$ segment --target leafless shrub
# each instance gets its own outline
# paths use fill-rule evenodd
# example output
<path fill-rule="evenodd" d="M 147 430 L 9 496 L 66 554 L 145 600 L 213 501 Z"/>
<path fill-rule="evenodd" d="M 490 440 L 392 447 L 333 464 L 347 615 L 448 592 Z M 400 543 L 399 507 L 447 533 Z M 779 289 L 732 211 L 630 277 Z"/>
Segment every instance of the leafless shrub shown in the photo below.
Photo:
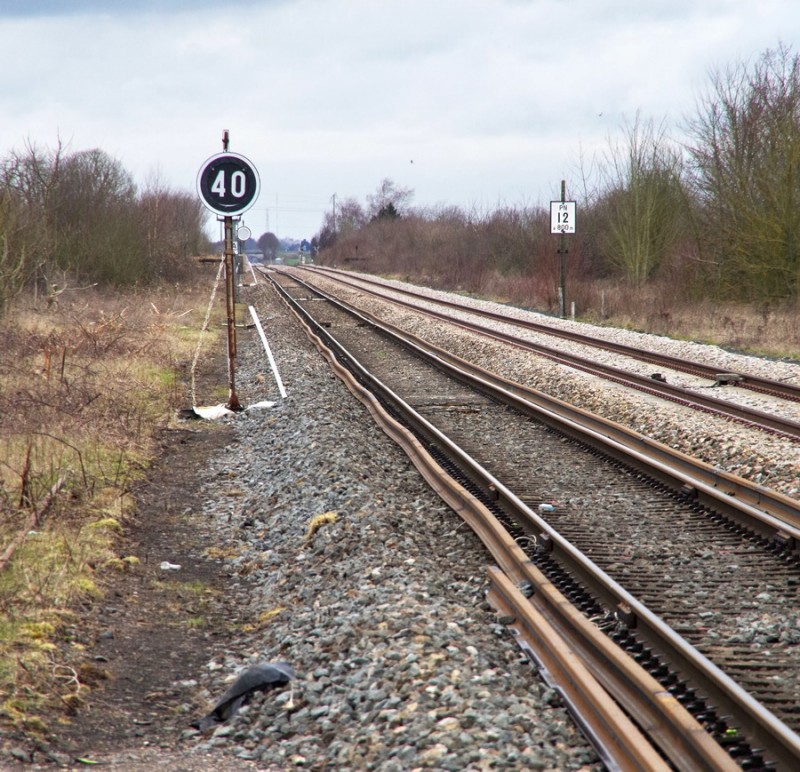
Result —
<path fill-rule="evenodd" d="M 58 274 L 71 277 L 70 290 L 97 282 L 117 286 L 151 283 L 157 280 L 183 280 L 192 266 L 192 257 L 206 249 L 207 240 L 203 233 L 204 209 L 195 195 L 172 191 L 153 179 L 140 194 L 123 165 L 99 148 L 69 153 L 60 141 L 53 150 L 39 148 L 29 142 L 21 151 L 13 150 L 0 160 L 0 317 L 12 299 L 26 287 L 44 296 L 50 309 L 61 307 L 66 286 L 55 278 Z"/>

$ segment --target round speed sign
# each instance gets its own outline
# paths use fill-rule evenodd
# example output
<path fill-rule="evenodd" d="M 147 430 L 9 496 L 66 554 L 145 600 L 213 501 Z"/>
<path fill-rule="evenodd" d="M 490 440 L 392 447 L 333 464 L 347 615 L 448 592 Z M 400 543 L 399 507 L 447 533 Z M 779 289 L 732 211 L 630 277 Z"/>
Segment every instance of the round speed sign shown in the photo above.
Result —
<path fill-rule="evenodd" d="M 207 208 L 219 215 L 237 215 L 249 209 L 256 201 L 260 188 L 260 180 L 256 169 L 246 157 L 233 153 L 226 152 L 210 157 L 201 168 L 197 180 L 197 186 L 200 197 Z"/>

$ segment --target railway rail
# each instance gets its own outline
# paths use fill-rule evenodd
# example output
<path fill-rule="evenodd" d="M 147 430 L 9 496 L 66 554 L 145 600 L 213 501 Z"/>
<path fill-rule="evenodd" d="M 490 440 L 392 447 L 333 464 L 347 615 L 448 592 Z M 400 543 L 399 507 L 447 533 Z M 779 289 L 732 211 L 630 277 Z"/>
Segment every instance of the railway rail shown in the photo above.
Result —
<path fill-rule="evenodd" d="M 553 401 L 546 408 L 518 389 L 439 352 L 426 351 L 409 337 L 389 345 L 386 324 L 379 344 L 365 331 L 376 321 L 319 295 L 293 281 L 282 293 L 343 378 L 406 449 L 436 489 L 480 534 L 503 573 L 492 572 L 492 599 L 545 670 L 555 667 L 543 651 L 540 616 L 567 641 L 604 689 L 636 720 L 670 762 L 681 769 L 722 768 L 734 757 L 742 768 L 760 768 L 772 763 L 789 770 L 800 762 L 795 672 L 800 671 L 789 648 L 734 645 L 737 604 L 711 598 L 699 610 L 697 596 L 714 596 L 723 580 L 739 598 L 756 598 L 759 613 L 780 614 L 786 607 L 771 607 L 765 596 L 797 592 L 799 518 L 794 501 L 683 459 L 651 458 L 658 448 L 642 438 L 614 439 L 607 423 L 567 409 L 560 416 Z M 682 563 L 691 566 L 700 547 L 709 554 L 702 577 L 685 578 L 684 598 L 669 596 Z M 581 465 L 581 496 L 568 484 L 559 490 L 556 467 Z M 606 752 L 613 753 L 618 730 L 590 720 Z M 407 398 L 385 388 L 355 360 L 363 358 Z M 540 465 L 534 480 L 520 469 L 519 457 Z M 422 356 L 448 372 L 446 377 L 418 364 Z M 632 769 L 642 759 L 632 750 L 623 765 Z M 638 552 L 652 556 L 646 566 L 629 559 Z M 522 410 L 530 420 L 508 419 L 511 410 Z M 561 593 L 575 600 L 584 612 L 577 614 Z M 322 311 L 322 322 L 312 320 L 308 308 Z M 731 572 L 731 554 L 743 564 Z M 633 502 L 633 511 L 624 511 L 623 502 Z"/>
<path fill-rule="evenodd" d="M 420 300 L 471 313 L 557 337 L 580 342 L 593 347 L 609 350 L 665 368 L 677 370 L 713 380 L 720 374 L 719 369 L 702 363 L 618 343 L 589 335 L 585 335 L 546 324 L 516 319 L 507 315 L 473 307 L 451 300 L 433 299 L 428 295 L 405 288 L 388 287 L 383 283 L 361 276 L 355 281 L 345 272 L 330 268 L 305 266 L 305 270 L 316 271 L 344 280 L 359 288 L 370 286 L 377 290 L 386 289 Z M 792 401 L 800 401 L 800 384 L 762 377 L 753 373 L 739 372 L 731 374 L 740 376 L 740 380 L 730 381 L 742 388 L 773 394 Z"/>
<path fill-rule="evenodd" d="M 761 377 L 751 373 L 720 371 L 720 368 L 614 342 L 549 325 L 533 322 L 400 288 L 391 287 L 363 277 L 353 278 L 338 270 L 306 267 L 304 272 L 323 274 L 326 278 L 402 307 L 446 322 L 528 351 L 558 363 L 673 402 L 717 415 L 800 442 L 800 422 L 791 417 L 762 410 L 728 400 L 709 396 L 696 389 L 670 383 L 661 372 L 646 376 L 546 345 L 491 327 L 485 326 L 463 315 L 483 317 L 520 329 L 541 333 L 652 364 L 662 369 L 675 370 L 705 379 L 715 385 L 748 390 L 794 402 L 800 402 L 800 385 Z M 460 312 L 458 317 L 430 306 L 440 306 Z M 409 296 L 414 302 L 400 299 L 397 295 Z"/>

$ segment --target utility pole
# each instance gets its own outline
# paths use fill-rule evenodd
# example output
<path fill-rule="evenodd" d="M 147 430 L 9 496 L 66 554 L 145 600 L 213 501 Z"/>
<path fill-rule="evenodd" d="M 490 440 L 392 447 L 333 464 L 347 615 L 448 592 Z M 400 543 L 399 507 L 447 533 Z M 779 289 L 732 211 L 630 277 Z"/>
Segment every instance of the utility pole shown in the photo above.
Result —
<path fill-rule="evenodd" d="M 337 229 L 336 226 L 336 193 L 334 193 L 331 198 L 332 204 L 333 229 L 334 237 L 336 234 Z"/>

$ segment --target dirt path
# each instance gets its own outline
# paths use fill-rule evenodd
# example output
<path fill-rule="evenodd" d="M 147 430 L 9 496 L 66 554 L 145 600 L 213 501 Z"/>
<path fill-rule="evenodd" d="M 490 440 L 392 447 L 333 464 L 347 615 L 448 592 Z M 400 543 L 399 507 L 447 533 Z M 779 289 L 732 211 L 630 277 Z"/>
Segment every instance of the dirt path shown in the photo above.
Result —
<path fill-rule="evenodd" d="M 2 769 L 87 768 L 83 759 L 116 769 L 135 770 L 166 768 L 173 770 L 248 769 L 246 762 L 198 757 L 188 752 L 191 742 L 181 743 L 180 736 L 208 707 L 192 683 L 224 644 L 226 635 L 240 623 L 234 603 L 226 602 L 226 585 L 231 581 L 207 553 L 213 539 L 202 521 L 201 474 L 208 456 L 222 452 L 233 433 L 226 425 L 187 422 L 182 428 L 166 430 L 162 438 L 162 456 L 137 491 L 138 512 L 125 535 L 119 554 L 136 556 L 141 561 L 129 573 L 106 577 L 105 597 L 84 611 L 79 640 L 86 647 L 80 677 L 89 686 L 83 707 L 68 722 L 53 716 L 50 735 L 35 749 L 13 741 L 3 744 L 15 754 L 0 761 Z M 160 568 L 163 561 L 182 566 L 180 570 Z"/>

